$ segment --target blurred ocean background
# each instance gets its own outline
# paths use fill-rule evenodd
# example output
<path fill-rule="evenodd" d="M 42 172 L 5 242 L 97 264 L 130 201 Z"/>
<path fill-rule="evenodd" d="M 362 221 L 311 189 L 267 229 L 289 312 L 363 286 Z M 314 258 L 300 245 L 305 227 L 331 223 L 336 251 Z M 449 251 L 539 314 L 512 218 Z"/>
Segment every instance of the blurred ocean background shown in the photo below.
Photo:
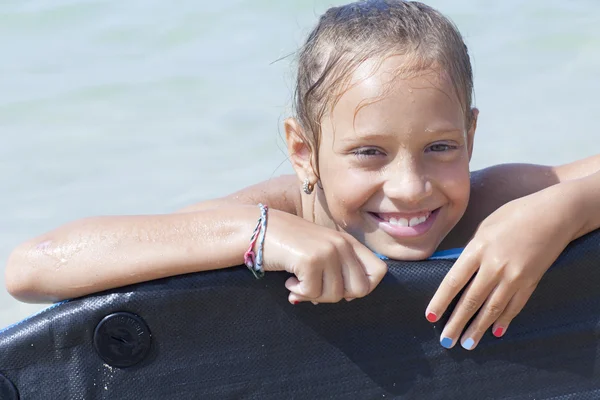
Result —
<path fill-rule="evenodd" d="M 145 0 L 0 0 L 0 188 L 0 258 L 2 271 L 11 250 L 21 242 L 75 219 L 92 215 L 158 213 L 170 212 L 197 201 L 223 195 L 258 181 L 291 172 L 282 138 L 281 122 L 290 112 L 294 67 L 293 54 L 326 7 L 345 3 L 331 0 L 177 0 L 171 1 Z M 600 0 L 502 0 L 432 0 L 427 2 L 449 16 L 458 26 L 470 48 L 475 72 L 476 104 L 481 110 L 472 169 L 505 162 L 560 164 L 600 152 L 600 126 Z M 5 292 L 2 272 L 0 276 L 0 329 L 46 306 L 18 303 Z"/>

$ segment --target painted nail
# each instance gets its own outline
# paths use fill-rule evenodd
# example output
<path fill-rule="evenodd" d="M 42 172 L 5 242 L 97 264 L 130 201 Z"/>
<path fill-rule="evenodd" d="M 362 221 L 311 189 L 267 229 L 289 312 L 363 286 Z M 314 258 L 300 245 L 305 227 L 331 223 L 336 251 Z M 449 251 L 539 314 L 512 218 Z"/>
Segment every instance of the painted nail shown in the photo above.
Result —
<path fill-rule="evenodd" d="M 435 322 L 437 319 L 437 315 L 435 313 L 431 312 L 430 312 L 426 315 L 426 319 L 430 322 Z"/>
<path fill-rule="evenodd" d="M 498 327 L 493 331 L 493 335 L 499 338 L 500 337 L 502 336 L 504 332 L 504 328 L 502 327 Z"/>
<path fill-rule="evenodd" d="M 443 337 L 440 342 L 440 343 L 443 347 L 448 349 L 451 348 L 453 341 L 452 339 L 447 337 Z"/>
<path fill-rule="evenodd" d="M 293 305 L 295 305 L 299 303 L 300 302 L 296 300 L 292 300 L 291 303 Z"/>
<path fill-rule="evenodd" d="M 468 338 L 462 343 L 462 347 L 468 350 L 471 350 L 474 346 L 475 343 L 473 339 L 472 338 Z"/>

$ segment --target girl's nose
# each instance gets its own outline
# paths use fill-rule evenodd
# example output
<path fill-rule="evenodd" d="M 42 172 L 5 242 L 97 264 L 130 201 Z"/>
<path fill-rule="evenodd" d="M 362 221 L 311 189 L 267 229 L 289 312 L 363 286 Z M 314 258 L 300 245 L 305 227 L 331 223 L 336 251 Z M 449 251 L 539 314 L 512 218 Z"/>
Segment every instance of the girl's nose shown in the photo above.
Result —
<path fill-rule="evenodd" d="M 432 194 L 432 185 L 428 178 L 421 172 L 419 166 L 412 160 L 402 160 L 396 164 L 394 168 L 389 168 L 387 172 L 386 181 L 384 185 L 384 192 L 387 197 L 391 199 L 400 201 L 409 205 L 416 205 Z"/>

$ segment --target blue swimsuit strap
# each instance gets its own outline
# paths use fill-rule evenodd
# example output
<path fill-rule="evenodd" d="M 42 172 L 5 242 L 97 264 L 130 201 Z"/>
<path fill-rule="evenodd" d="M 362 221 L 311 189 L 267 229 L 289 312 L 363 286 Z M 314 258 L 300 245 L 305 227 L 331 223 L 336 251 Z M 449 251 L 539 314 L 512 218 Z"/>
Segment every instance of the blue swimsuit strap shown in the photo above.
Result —
<path fill-rule="evenodd" d="M 436 252 L 427 259 L 429 260 L 454 260 L 458 259 L 464 248 L 456 248 L 452 249 L 444 250 Z M 389 260 L 389 258 L 380 254 L 375 253 L 380 259 L 385 260 Z"/>

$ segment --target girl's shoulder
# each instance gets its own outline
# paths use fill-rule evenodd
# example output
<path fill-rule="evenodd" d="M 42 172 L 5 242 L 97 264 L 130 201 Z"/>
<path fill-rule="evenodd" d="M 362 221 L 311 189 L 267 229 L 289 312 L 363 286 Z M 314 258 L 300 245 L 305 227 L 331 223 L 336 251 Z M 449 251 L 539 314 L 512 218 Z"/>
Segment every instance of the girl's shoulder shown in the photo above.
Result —
<path fill-rule="evenodd" d="M 246 204 L 248 205 L 261 203 L 266 204 L 271 208 L 286 212 L 295 215 L 302 216 L 303 210 L 300 184 L 296 175 L 280 175 L 252 185 L 220 198 L 200 202 L 186 207 L 178 212 L 191 212 L 209 209 L 221 206 Z"/>

